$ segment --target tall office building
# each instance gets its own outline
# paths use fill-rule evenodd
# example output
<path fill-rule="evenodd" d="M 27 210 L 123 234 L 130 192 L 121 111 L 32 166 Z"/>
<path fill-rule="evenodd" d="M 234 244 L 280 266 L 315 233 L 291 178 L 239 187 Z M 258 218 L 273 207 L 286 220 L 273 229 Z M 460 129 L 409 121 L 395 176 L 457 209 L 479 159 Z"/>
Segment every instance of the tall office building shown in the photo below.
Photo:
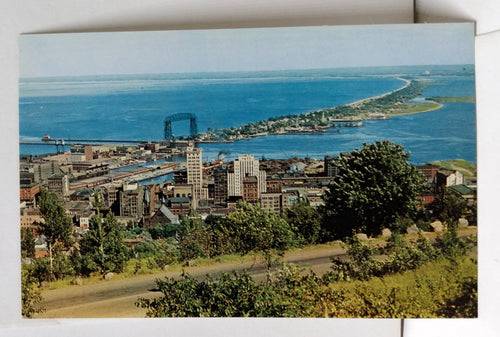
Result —
<path fill-rule="evenodd" d="M 202 170 L 202 148 L 188 148 L 186 152 L 187 170 L 187 183 L 192 185 L 193 189 L 195 202 L 192 203 L 196 207 L 197 202 L 202 198 L 203 175 Z"/>
<path fill-rule="evenodd" d="M 237 160 L 234 161 L 234 173 L 228 173 L 228 194 L 231 196 L 243 196 L 243 181 L 245 177 L 257 177 L 258 189 L 259 195 L 266 192 L 266 171 L 259 171 L 259 160 L 254 158 L 250 153 L 245 155 L 240 155 Z"/>
<path fill-rule="evenodd" d="M 227 168 L 225 164 L 224 164 L 219 167 L 215 169 L 213 174 L 214 180 L 214 199 L 216 203 L 225 202 L 228 196 L 228 172 Z"/>

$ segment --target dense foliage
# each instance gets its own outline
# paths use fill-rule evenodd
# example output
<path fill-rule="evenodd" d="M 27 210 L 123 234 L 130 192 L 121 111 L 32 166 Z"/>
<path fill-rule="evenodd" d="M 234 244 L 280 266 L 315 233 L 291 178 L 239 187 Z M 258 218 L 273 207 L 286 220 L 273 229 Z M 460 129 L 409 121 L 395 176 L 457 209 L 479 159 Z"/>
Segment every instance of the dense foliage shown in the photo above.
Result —
<path fill-rule="evenodd" d="M 373 144 L 365 144 L 360 150 L 356 150 L 347 155 L 341 156 L 334 163 L 337 169 L 337 173 L 333 180 L 326 198 L 323 212 L 325 216 L 325 222 L 324 226 L 331 238 L 340 238 L 350 236 L 353 232 L 363 232 L 369 235 L 378 235 L 383 228 L 397 229 L 396 220 L 402 217 L 413 217 L 416 211 L 417 196 L 424 186 L 424 181 L 418 169 L 408 162 L 410 154 L 405 152 L 401 145 L 396 145 L 389 141 L 378 141 Z"/>
<path fill-rule="evenodd" d="M 123 271 L 125 263 L 130 257 L 129 249 L 122 243 L 123 236 L 117 221 L 112 213 L 109 213 L 103 220 L 102 215 L 98 214 L 91 218 L 88 231 L 80 242 L 80 251 L 75 251 L 73 257 L 73 261 L 75 268 L 79 274 L 88 275 L 93 272 L 98 272 L 103 275 L 108 272 L 119 272 Z"/>
<path fill-rule="evenodd" d="M 40 224 L 41 229 L 40 234 L 44 235 L 47 241 L 49 256 L 49 269 L 50 277 L 53 277 L 54 269 L 53 263 L 54 261 L 54 250 L 63 247 L 67 248 L 71 245 L 73 241 L 71 236 L 73 227 L 71 218 L 65 214 L 66 212 L 62 204 L 55 193 L 50 192 L 43 188 L 42 188 L 38 203 L 39 205 L 40 213 L 44 220 L 44 222 Z"/>
<path fill-rule="evenodd" d="M 296 231 L 298 239 L 301 244 L 313 244 L 321 241 L 321 215 L 318 210 L 308 205 L 305 201 L 299 200 L 298 202 L 283 211 L 283 217 L 290 225 Z"/>
<path fill-rule="evenodd" d="M 32 318 L 35 314 L 44 311 L 38 305 L 42 300 L 41 291 L 39 287 L 36 283 L 36 279 L 33 275 L 32 271 L 28 270 L 22 270 L 21 285 L 22 316 L 28 318 Z"/>
<path fill-rule="evenodd" d="M 431 206 L 433 217 L 442 221 L 444 221 L 450 224 L 456 224 L 465 212 L 467 208 L 467 204 L 465 200 L 453 194 L 447 189 L 442 187 L 437 191 L 435 199 Z"/>
<path fill-rule="evenodd" d="M 465 317 L 477 317 L 477 293 L 476 262 L 462 256 L 460 265 L 454 260 L 448 260 L 444 247 L 468 245 L 465 241 L 453 235 L 448 237 L 448 244 L 434 247 L 422 236 L 414 244 L 409 244 L 396 234 L 384 250 L 387 255 L 385 260 L 375 259 L 374 249 L 354 238 L 350 242 L 348 252 L 349 258 L 348 262 L 334 261 L 332 272 L 319 276 L 312 273 L 304 275 L 295 267 L 287 265 L 264 283 L 256 283 L 247 272 L 222 275 L 216 279 L 208 278 L 202 282 L 184 273 L 180 279 L 169 278 L 157 281 L 157 286 L 164 296 L 152 299 L 140 298 L 135 305 L 146 308 L 148 317 L 204 317 L 223 316 L 240 317 L 244 316 L 263 317 Z"/>
<path fill-rule="evenodd" d="M 24 258 L 28 258 L 33 259 L 35 256 L 35 240 L 33 234 L 33 230 L 30 228 L 21 228 L 21 257 Z"/>

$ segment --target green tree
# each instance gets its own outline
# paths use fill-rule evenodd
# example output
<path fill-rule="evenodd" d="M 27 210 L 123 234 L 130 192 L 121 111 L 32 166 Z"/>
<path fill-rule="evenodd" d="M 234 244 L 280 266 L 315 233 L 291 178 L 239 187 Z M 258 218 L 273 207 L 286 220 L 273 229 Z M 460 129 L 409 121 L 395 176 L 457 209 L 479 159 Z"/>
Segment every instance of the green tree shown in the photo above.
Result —
<path fill-rule="evenodd" d="M 237 210 L 229 214 L 225 223 L 231 227 L 225 229 L 226 232 L 233 233 L 237 241 L 234 243 L 239 253 L 245 254 L 251 251 L 262 252 L 267 260 L 269 270 L 270 269 L 272 256 L 275 254 L 282 255 L 284 251 L 297 245 L 296 236 L 290 225 L 276 214 L 263 210 L 259 207 L 241 201 L 237 206 Z"/>
<path fill-rule="evenodd" d="M 423 187 L 424 180 L 417 168 L 408 162 L 410 154 L 404 151 L 404 147 L 386 140 L 364 145 L 360 150 L 356 150 L 347 155 L 341 156 L 335 162 L 338 172 L 334 178 L 328 191 L 323 209 L 324 217 L 324 228 L 331 237 L 349 237 L 353 232 L 365 232 L 369 235 L 379 234 L 383 227 L 392 228 L 398 217 L 412 217 L 416 210 L 417 201 L 416 197 Z"/>
<path fill-rule="evenodd" d="M 109 272 L 122 272 L 126 262 L 130 257 L 130 253 L 128 249 L 122 242 L 123 236 L 118 223 L 111 211 L 104 219 L 100 213 L 92 217 L 89 224 L 89 231 L 85 234 L 80 243 L 80 252 L 83 265 L 83 270 L 87 272 L 92 271 L 97 271 L 103 275 Z"/>
<path fill-rule="evenodd" d="M 447 189 L 447 188 L 443 187 L 439 189 L 434 201 L 431 206 L 432 214 L 435 218 L 446 222 L 450 224 L 456 224 L 461 216 L 464 214 L 467 208 L 467 204 L 465 200 L 453 194 Z"/>
<path fill-rule="evenodd" d="M 44 220 L 44 222 L 40 224 L 41 228 L 41 232 L 46 238 L 48 247 L 50 266 L 49 271 L 52 278 L 53 272 L 54 250 L 56 246 L 70 247 L 73 241 L 72 238 L 72 222 L 69 216 L 67 216 L 64 208 L 55 193 L 49 192 L 45 189 L 42 188 L 39 200 L 39 206 L 40 212 Z"/>
<path fill-rule="evenodd" d="M 311 244 L 316 243 L 320 241 L 321 223 L 321 216 L 319 212 L 304 201 L 299 201 L 290 207 L 284 210 L 282 216 L 295 231 L 304 243 Z"/>
<path fill-rule="evenodd" d="M 37 305 L 42 301 L 41 290 L 35 283 L 37 280 L 33 275 L 31 271 L 22 269 L 21 282 L 22 316 L 27 318 L 31 318 L 37 313 L 43 312 L 45 310 Z"/>
<path fill-rule="evenodd" d="M 21 254 L 22 258 L 28 258 L 33 259 L 35 256 L 35 240 L 33 234 L 33 230 L 30 228 L 21 228 Z"/>

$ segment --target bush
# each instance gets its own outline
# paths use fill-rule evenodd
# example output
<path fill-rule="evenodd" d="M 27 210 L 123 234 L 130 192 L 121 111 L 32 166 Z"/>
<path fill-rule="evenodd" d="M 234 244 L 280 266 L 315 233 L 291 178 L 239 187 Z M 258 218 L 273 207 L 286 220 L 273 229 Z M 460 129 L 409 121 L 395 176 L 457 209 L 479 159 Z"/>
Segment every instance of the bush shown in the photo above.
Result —
<path fill-rule="evenodd" d="M 34 283 L 38 280 L 33 276 L 33 270 L 22 270 L 21 281 L 22 316 L 27 318 L 31 318 L 37 313 L 43 312 L 45 310 L 43 308 L 39 307 L 39 303 L 43 300 L 40 288 Z"/>
<path fill-rule="evenodd" d="M 154 256 L 157 252 L 157 251 L 156 247 L 154 243 L 150 241 L 144 241 L 146 242 L 141 242 L 136 244 L 134 247 L 134 252 L 137 258 L 145 258 Z"/>
<path fill-rule="evenodd" d="M 184 243 L 181 243 L 179 247 L 180 253 L 180 257 L 182 261 L 193 259 L 201 257 L 207 257 L 207 256 L 201 247 L 197 242 L 188 242 Z"/>
<path fill-rule="evenodd" d="M 459 237 L 457 232 L 456 225 L 452 224 L 444 235 L 438 236 L 436 239 L 436 247 L 440 252 L 442 256 L 448 259 L 455 260 L 462 256 L 466 254 L 468 250 L 472 247 L 472 244 L 469 244 L 464 240 Z"/>
<path fill-rule="evenodd" d="M 256 283 L 247 272 L 221 275 L 216 279 L 209 278 L 203 282 L 185 274 L 179 279 L 169 278 L 157 281 L 157 287 L 165 296 L 151 299 L 142 298 L 137 301 L 136 305 L 147 309 L 147 317 L 241 317 L 245 316 L 258 317 L 355 317 L 376 318 L 445 317 L 477 317 L 477 265 L 465 258 L 459 265 L 447 260 L 431 263 L 415 271 L 409 271 L 380 278 L 375 277 L 367 281 L 355 281 L 332 284 L 327 278 L 318 276 L 312 273 L 302 276 L 297 268 L 286 266 L 265 283 Z"/>

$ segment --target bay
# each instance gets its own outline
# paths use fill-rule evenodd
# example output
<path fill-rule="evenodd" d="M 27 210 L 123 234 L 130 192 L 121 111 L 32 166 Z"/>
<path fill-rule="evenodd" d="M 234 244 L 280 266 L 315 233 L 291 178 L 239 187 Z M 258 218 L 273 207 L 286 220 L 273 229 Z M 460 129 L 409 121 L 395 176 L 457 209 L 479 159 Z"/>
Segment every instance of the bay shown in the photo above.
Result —
<path fill-rule="evenodd" d="M 415 67 L 410 70 L 399 68 L 376 72 L 365 69 L 347 70 L 322 70 L 256 73 L 154 75 L 83 78 L 33 79 L 22 80 L 20 84 L 20 141 L 40 140 L 46 133 L 56 139 L 84 139 L 159 140 L 163 138 L 163 123 L 166 116 L 175 113 L 186 112 L 196 114 L 199 132 L 211 129 L 232 127 L 277 116 L 303 113 L 323 108 L 341 105 L 394 90 L 404 85 L 397 76 L 420 76 L 428 67 Z M 225 151 L 227 160 L 235 159 L 239 154 L 251 153 L 260 158 L 312 157 L 317 159 L 360 148 L 363 144 L 385 139 L 401 144 L 411 153 L 411 162 L 418 163 L 459 158 L 476 163 L 475 104 L 470 102 L 445 103 L 442 109 L 430 112 L 394 117 L 387 120 L 365 121 L 364 126 L 357 128 L 342 128 L 340 133 L 301 135 L 275 135 L 222 144 L 201 144 L 204 160 L 215 160 L 219 151 Z M 425 78 L 436 84 L 426 90 L 422 96 L 474 96 L 474 73 L 463 74 L 461 67 L 449 68 L 434 67 L 432 75 L 425 74 Z M 20 154 L 38 154 L 54 150 L 50 147 L 21 145 Z M 173 131 L 176 136 L 189 134 L 189 120 L 173 123 Z"/>

